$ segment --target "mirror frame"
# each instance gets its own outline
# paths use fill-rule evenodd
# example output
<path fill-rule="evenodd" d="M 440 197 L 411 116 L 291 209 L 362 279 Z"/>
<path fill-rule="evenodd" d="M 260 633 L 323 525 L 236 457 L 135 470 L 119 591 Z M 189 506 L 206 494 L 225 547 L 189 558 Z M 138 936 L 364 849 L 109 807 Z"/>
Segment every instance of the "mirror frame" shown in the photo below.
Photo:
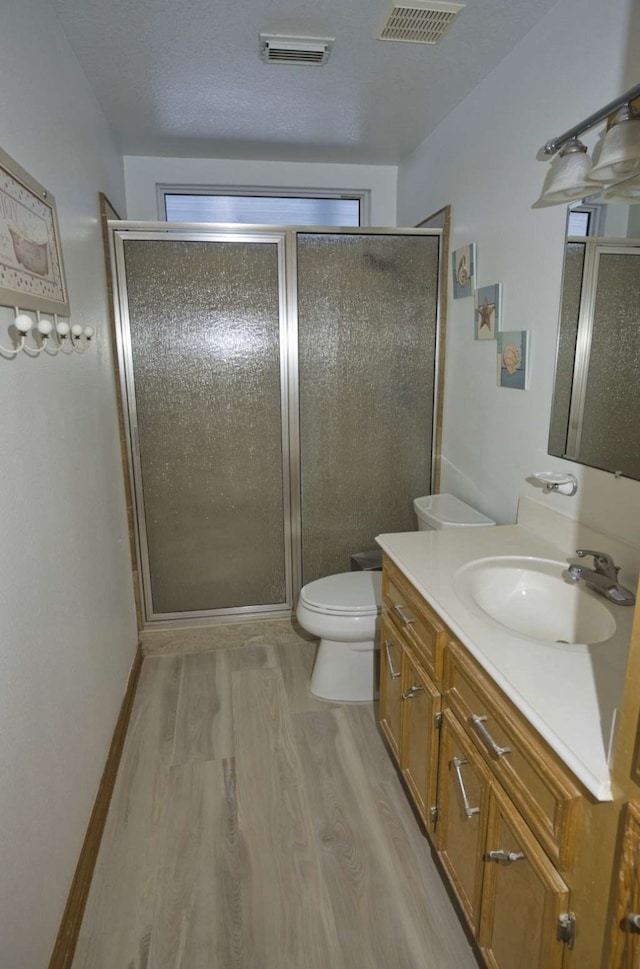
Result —
<path fill-rule="evenodd" d="M 603 203 L 595 203 L 602 212 L 594 212 L 596 232 L 582 236 L 568 235 L 570 212 L 581 206 L 568 207 L 563 252 L 563 260 L 552 400 L 551 404 L 547 450 L 550 455 L 634 480 L 640 480 L 640 469 L 637 475 L 606 465 L 606 461 L 599 462 L 580 460 L 580 448 L 584 431 L 584 414 L 587 397 L 587 385 L 593 334 L 595 304 L 597 293 L 598 269 L 601 255 L 609 250 L 610 254 L 629 252 L 639 254 L 640 238 L 603 235 Z M 571 245 L 584 247 L 579 283 L 574 280 L 573 287 L 569 289 L 568 265 Z M 562 373 L 565 389 L 570 381 L 568 392 L 562 392 L 561 370 L 563 360 L 567 360 L 568 348 L 562 344 L 575 325 L 573 340 L 573 365 L 570 373 Z M 566 309 L 566 299 L 577 299 L 577 308 Z M 561 433 L 563 444 L 559 444 Z"/>

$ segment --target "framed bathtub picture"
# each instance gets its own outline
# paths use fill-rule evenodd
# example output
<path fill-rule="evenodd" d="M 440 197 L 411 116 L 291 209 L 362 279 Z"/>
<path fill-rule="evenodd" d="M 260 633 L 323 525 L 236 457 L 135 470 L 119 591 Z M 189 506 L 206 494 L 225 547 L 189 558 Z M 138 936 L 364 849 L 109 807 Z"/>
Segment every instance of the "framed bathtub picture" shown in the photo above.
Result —
<path fill-rule="evenodd" d="M 479 340 L 494 340 L 501 323 L 501 315 L 502 289 L 501 284 L 497 283 L 478 288 L 475 295 L 474 339 Z"/>
<path fill-rule="evenodd" d="M 528 331 L 505 331 L 497 333 L 497 342 L 498 386 L 521 390 L 527 389 L 528 341 Z"/>
<path fill-rule="evenodd" d="M 54 197 L 4 152 L 0 149 L 0 305 L 69 316 L 69 308 L 55 203 Z"/>
<path fill-rule="evenodd" d="M 475 284 L 477 258 L 475 242 L 456 250 L 452 254 L 453 286 L 453 298 L 457 299 L 472 296 Z"/>

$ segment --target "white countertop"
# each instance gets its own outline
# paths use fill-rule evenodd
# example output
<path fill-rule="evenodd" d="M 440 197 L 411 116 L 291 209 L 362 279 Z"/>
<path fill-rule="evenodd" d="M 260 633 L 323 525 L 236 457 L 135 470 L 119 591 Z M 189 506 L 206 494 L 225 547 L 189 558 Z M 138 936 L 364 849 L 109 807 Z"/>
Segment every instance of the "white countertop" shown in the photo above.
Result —
<path fill-rule="evenodd" d="M 617 625 L 616 633 L 607 642 L 589 646 L 545 644 L 521 638 L 464 603 L 454 589 L 454 575 L 462 565 L 479 558 L 501 555 L 533 556 L 567 562 L 568 554 L 519 525 L 508 525 L 379 535 L 376 541 L 477 660 L 585 786 L 600 801 L 613 800 L 608 760 L 614 723 L 622 699 L 633 612 L 633 608 L 610 605 L 604 597 L 597 598 L 611 610 Z"/>

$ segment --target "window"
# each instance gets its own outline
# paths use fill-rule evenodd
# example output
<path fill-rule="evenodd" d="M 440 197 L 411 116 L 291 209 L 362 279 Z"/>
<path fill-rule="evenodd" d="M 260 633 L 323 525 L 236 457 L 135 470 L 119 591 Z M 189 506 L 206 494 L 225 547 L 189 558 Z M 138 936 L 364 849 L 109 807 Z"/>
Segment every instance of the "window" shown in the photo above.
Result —
<path fill-rule="evenodd" d="M 311 192 L 298 194 L 278 193 L 260 193 L 250 190 L 232 192 L 205 188 L 201 189 L 158 186 L 160 217 L 170 222 L 217 222 L 230 223 L 319 226 L 358 226 L 366 224 L 365 213 L 366 192 L 324 194 Z"/>
<path fill-rule="evenodd" d="M 604 234 L 604 221 L 606 217 L 606 207 L 598 203 L 587 204 L 581 203 L 569 209 L 567 217 L 567 236 L 596 236 Z"/>
<path fill-rule="evenodd" d="M 590 211 L 578 210 L 571 210 L 568 212 L 567 231 L 567 236 L 589 236 L 589 224 L 593 215 Z"/>

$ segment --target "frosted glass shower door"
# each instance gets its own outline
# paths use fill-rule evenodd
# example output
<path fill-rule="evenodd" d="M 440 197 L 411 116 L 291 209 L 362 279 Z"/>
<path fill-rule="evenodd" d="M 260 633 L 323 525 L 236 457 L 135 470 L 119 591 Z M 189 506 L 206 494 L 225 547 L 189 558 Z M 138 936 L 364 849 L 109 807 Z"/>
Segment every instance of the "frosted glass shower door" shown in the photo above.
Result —
<path fill-rule="evenodd" d="M 156 233 L 124 233 L 117 238 L 119 271 L 126 277 L 121 311 L 138 519 L 147 620 L 243 611 L 275 611 L 291 601 L 290 552 L 288 545 L 288 462 L 281 329 L 284 325 L 282 269 L 284 237 L 207 239 Z"/>
<path fill-rule="evenodd" d="M 303 584 L 330 573 L 350 570 L 350 554 L 373 547 L 376 534 L 415 529 L 412 499 L 430 493 L 437 325 L 439 236 L 380 232 L 344 234 L 297 233 L 302 569 Z"/>
<path fill-rule="evenodd" d="M 638 339 L 640 296 L 640 247 L 597 246 L 593 284 L 593 310 L 591 319 L 583 394 L 581 428 L 577 460 L 588 465 L 616 471 L 631 478 L 640 479 L 640 396 L 638 392 L 638 376 L 640 372 L 640 345 Z"/>

